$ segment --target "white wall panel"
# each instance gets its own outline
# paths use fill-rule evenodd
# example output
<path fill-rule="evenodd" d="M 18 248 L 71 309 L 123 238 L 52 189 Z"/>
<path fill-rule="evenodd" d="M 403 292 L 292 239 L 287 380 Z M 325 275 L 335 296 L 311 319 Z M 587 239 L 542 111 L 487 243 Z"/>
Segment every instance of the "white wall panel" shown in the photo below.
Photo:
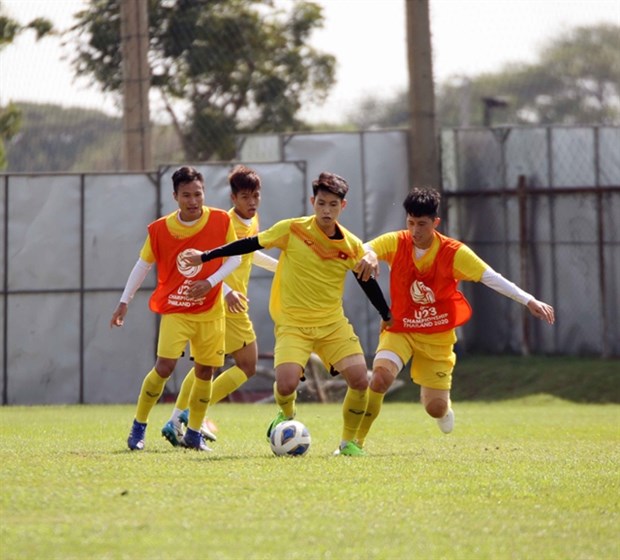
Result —
<path fill-rule="evenodd" d="M 136 401 L 144 377 L 154 365 L 156 360 L 157 318 L 148 308 L 149 291 L 140 291 L 130 303 L 124 326 L 111 328 L 110 321 L 112 314 L 118 303 L 120 293 L 90 293 L 85 296 L 84 309 L 84 401 L 91 403 L 132 403 Z"/>
<path fill-rule="evenodd" d="M 80 333 L 79 294 L 29 295 L 9 295 L 8 300 L 8 372 L 8 404 L 47 404 L 78 403 L 80 391 Z"/>
<path fill-rule="evenodd" d="M 566 127 L 568 128 L 559 127 L 552 129 L 552 143 L 551 152 L 553 175 L 553 186 L 570 187 L 581 187 L 595 184 L 595 152 L 594 148 L 595 136 L 593 127 Z"/>
<path fill-rule="evenodd" d="M 12 176 L 9 183 L 8 206 L 10 225 L 8 239 L 8 290 L 39 290 L 79 288 L 80 284 L 80 175 L 56 175 L 54 176 Z"/>
<path fill-rule="evenodd" d="M 408 172 L 407 134 L 403 131 L 386 131 L 384 132 L 365 132 L 362 137 L 364 150 L 363 167 L 365 198 L 365 224 L 364 241 L 369 240 L 385 232 L 404 229 L 406 217 L 402 204 L 410 188 Z"/>
<path fill-rule="evenodd" d="M 147 235 L 147 225 L 152 221 L 157 212 L 157 185 L 141 174 L 105 174 L 85 176 L 84 207 L 84 287 L 89 288 L 108 288 L 116 286 L 122 288 L 139 255 L 140 250 Z M 155 278 L 152 273 L 144 285 L 154 287 Z"/>
<path fill-rule="evenodd" d="M 610 186 L 620 184 L 620 127 L 602 127 L 598 129 L 599 137 L 599 160 L 600 164 L 599 175 L 599 180 L 600 186 Z"/>
<path fill-rule="evenodd" d="M 340 218 L 342 225 L 360 238 L 364 237 L 364 192 L 363 171 L 361 163 L 362 153 L 361 135 L 357 134 L 339 133 L 297 134 L 285 137 L 284 144 L 284 161 L 307 161 L 306 167 L 305 208 L 304 214 L 309 215 L 313 213 L 310 201 L 312 194 L 312 181 L 318 178 L 321 172 L 325 171 L 335 173 L 346 179 L 349 185 L 349 192 L 347 196 L 347 205 Z"/>

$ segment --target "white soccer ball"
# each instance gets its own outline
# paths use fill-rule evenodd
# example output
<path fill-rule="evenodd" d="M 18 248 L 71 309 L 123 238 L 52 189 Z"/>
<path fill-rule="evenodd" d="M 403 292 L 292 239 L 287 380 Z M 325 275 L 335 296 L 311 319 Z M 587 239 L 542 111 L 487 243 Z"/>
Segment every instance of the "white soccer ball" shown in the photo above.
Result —
<path fill-rule="evenodd" d="M 270 445 L 274 454 L 278 456 L 301 456 L 307 453 L 310 447 L 311 441 L 311 437 L 306 426 L 300 422 L 295 420 L 290 420 L 279 423 L 272 431 L 270 437 Z"/>

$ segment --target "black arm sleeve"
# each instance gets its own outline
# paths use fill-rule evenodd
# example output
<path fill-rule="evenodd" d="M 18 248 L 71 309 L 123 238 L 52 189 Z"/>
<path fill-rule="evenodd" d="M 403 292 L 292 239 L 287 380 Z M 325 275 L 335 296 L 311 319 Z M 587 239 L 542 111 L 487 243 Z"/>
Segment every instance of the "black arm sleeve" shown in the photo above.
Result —
<path fill-rule="evenodd" d="M 383 293 L 376 279 L 372 278 L 364 282 L 354 273 L 355 278 L 369 300 L 379 313 L 384 321 L 389 321 L 391 318 L 390 310 Z"/>
<path fill-rule="evenodd" d="M 202 256 L 202 261 L 206 262 L 213 259 L 221 257 L 225 257 L 250 253 L 263 248 L 258 241 L 258 236 L 254 236 L 235 241 L 206 252 Z"/>

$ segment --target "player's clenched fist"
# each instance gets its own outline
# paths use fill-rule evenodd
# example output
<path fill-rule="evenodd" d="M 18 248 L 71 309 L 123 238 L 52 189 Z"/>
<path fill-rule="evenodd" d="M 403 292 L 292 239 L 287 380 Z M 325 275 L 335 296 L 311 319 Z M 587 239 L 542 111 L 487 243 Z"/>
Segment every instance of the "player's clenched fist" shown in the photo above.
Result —
<path fill-rule="evenodd" d="M 111 328 L 115 326 L 120 327 L 124 324 L 124 318 L 127 313 L 128 307 L 126 303 L 120 302 L 113 313 L 113 315 L 110 324 Z"/>

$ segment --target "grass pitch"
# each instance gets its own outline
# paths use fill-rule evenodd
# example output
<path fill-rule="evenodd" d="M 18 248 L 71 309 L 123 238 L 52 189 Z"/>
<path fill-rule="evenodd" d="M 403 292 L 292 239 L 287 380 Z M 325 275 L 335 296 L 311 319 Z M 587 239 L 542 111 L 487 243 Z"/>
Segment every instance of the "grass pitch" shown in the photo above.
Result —
<path fill-rule="evenodd" d="M 220 427 L 212 455 L 173 448 L 158 434 L 172 407 L 159 404 L 152 413 L 144 452 L 128 452 L 125 442 L 134 411 L 134 406 L 0 407 L 0 559 L 15 559 L 341 559 L 577 559 L 616 560 L 620 557 L 619 510 L 620 406 L 575 404 L 543 395 L 498 403 L 455 402 L 456 430 L 444 436 L 417 403 L 388 403 L 367 441 L 368 458 L 331 457 L 340 436 L 340 405 L 299 404 L 298 418 L 308 426 L 314 440 L 309 454 L 301 458 L 278 458 L 272 455 L 263 432 L 277 409 L 272 405 L 214 405 L 209 414 Z"/>

